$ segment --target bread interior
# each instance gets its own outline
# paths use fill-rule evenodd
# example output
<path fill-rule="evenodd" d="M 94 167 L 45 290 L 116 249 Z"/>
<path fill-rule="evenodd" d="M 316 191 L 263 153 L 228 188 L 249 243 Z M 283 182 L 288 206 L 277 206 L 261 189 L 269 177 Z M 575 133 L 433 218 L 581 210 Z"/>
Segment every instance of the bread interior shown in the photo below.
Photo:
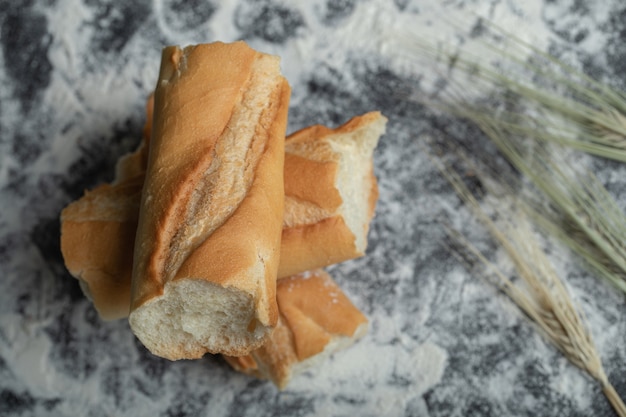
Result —
<path fill-rule="evenodd" d="M 154 354 L 173 360 L 183 358 L 200 357 L 208 351 L 236 351 L 248 346 L 260 344 L 268 329 L 260 324 L 254 314 L 255 308 L 252 294 L 214 284 L 201 279 L 185 279 L 171 282 L 166 285 L 163 296 L 153 299 L 134 311 L 130 317 L 134 331 L 142 341 Z M 171 346 L 176 346 L 178 350 L 173 352 Z"/>
<path fill-rule="evenodd" d="M 340 214 L 342 214 L 347 226 L 355 236 L 355 246 L 359 252 L 364 252 L 367 245 L 367 234 L 370 212 L 370 197 L 372 190 L 372 154 L 385 127 L 385 121 L 382 117 L 374 122 L 377 126 L 363 126 L 352 132 L 335 135 L 329 138 L 328 142 L 334 152 L 338 154 L 340 159 L 337 182 L 337 186 L 343 202 L 340 208 Z"/>

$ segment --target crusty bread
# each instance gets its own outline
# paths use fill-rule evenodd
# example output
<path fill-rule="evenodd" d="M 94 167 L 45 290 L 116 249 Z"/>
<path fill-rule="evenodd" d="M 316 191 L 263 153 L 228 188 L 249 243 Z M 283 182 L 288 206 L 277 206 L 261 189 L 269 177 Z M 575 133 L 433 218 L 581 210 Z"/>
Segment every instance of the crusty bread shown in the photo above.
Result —
<path fill-rule="evenodd" d="M 141 193 L 144 179 L 142 174 L 133 177 L 118 181 L 115 185 L 104 184 L 87 193 L 80 199 L 67 206 L 61 213 L 61 247 L 66 266 L 72 275 L 79 280 L 82 290 L 93 303 L 99 314 L 105 321 L 128 316 L 130 303 L 130 282 L 133 258 L 133 253 Z"/>
<path fill-rule="evenodd" d="M 228 363 L 236 370 L 261 378 L 271 379 L 279 388 L 284 388 L 293 376 L 320 363 L 333 352 L 346 347 L 364 335 L 367 329 L 367 319 L 350 301 L 328 274 L 322 270 L 316 270 L 278 280 L 277 294 L 280 316 L 278 325 L 268 342 L 248 355 L 238 357 L 224 356 Z"/>
<path fill-rule="evenodd" d="M 286 80 L 280 75 L 279 58 L 255 51 L 242 42 L 229 44 L 217 43 L 178 48 L 164 48 L 159 78 L 155 92 L 154 121 L 135 243 L 129 321 L 132 331 L 152 353 L 171 360 L 197 358 L 208 352 L 241 355 L 261 346 L 276 325 L 278 316 L 275 293 L 283 213 L 284 190 L 283 182 L 284 139 L 290 90 Z"/>
<path fill-rule="evenodd" d="M 279 278 L 326 266 L 364 255 L 367 244 L 367 235 L 378 196 L 377 181 L 373 174 L 373 152 L 380 137 L 385 132 L 386 118 L 378 112 L 371 112 L 354 118 L 334 130 L 318 125 L 303 129 L 289 136 L 285 144 L 285 210 L 281 246 L 281 260 L 278 273 Z"/>
<path fill-rule="evenodd" d="M 83 293 L 91 300 L 99 315 L 104 320 L 114 320 L 128 317 L 129 312 L 134 245 L 139 213 L 139 207 L 147 162 L 152 121 L 153 95 L 147 100 L 146 111 L 147 116 L 141 143 L 135 151 L 121 157 L 117 162 L 115 180 L 110 184 L 105 184 L 86 192 L 84 196 L 64 208 L 61 213 L 61 249 L 66 266 L 71 274 L 78 279 Z"/>
<path fill-rule="evenodd" d="M 365 215 L 366 219 L 360 229 L 364 238 L 372 216 L 377 196 L 376 180 L 371 174 L 372 155 L 364 136 L 371 141 L 380 135 L 385 119 L 377 113 L 370 113 L 353 119 L 345 125 L 336 129 L 314 126 L 294 133 L 285 140 L 290 144 L 294 138 L 299 139 L 298 155 L 287 153 L 285 167 L 286 209 L 284 214 L 279 271 L 291 270 L 297 273 L 325 266 L 335 260 L 345 260 L 360 255 L 365 250 L 358 251 L 344 225 L 357 222 L 343 221 L 337 213 L 342 204 L 349 207 L 358 206 L 358 202 L 343 202 L 335 184 L 338 172 L 337 154 L 333 152 L 320 153 L 318 148 L 325 146 L 323 140 L 333 134 L 340 135 L 347 130 L 344 141 L 360 142 L 362 149 L 369 149 L 361 155 L 362 161 L 351 169 L 353 181 L 362 181 L 363 187 L 370 186 L 367 204 L 360 202 L 368 209 L 358 208 L 352 212 L 345 210 L 346 215 Z M 131 187 L 124 183 L 134 176 L 142 179 L 145 171 L 152 121 L 152 95 L 146 107 L 147 117 L 143 140 L 136 151 L 119 159 L 116 182 L 110 186 L 97 188 L 70 205 L 63 213 L 80 205 L 84 216 L 70 218 L 62 214 L 62 252 L 70 272 L 81 281 L 84 292 L 96 294 L 91 298 L 101 318 L 111 320 L 127 317 L 129 312 L 132 252 L 125 249 L 134 245 L 134 235 L 128 228 L 135 230 L 137 223 L 138 212 L 126 211 L 127 216 L 112 220 L 107 210 L 118 203 L 138 210 L 141 184 Z M 107 285 L 113 286 L 105 290 L 99 288 Z M 101 207 L 94 205 L 95 196 Z M 358 197 L 357 192 L 348 197 Z M 363 238 L 359 243 L 367 242 Z M 120 248 L 114 242 L 120 242 Z M 322 146 L 316 143 L 319 139 Z"/>

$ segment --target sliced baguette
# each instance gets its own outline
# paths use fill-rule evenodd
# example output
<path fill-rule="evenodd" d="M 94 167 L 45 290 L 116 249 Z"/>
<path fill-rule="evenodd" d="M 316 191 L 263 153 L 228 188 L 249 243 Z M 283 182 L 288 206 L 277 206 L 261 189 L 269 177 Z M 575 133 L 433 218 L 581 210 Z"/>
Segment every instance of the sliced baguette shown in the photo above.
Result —
<path fill-rule="evenodd" d="M 66 266 L 71 274 L 78 279 L 82 290 L 92 302 L 102 319 L 109 320 L 127 317 L 129 313 L 132 269 L 135 234 L 138 222 L 139 206 L 144 179 L 142 174 L 128 179 L 120 180 L 114 185 L 104 184 L 87 193 L 80 199 L 67 206 L 61 213 L 61 249 Z"/>
<path fill-rule="evenodd" d="M 284 138 L 290 89 L 286 81 L 280 74 L 279 58 L 254 51 L 241 41 L 230 44 L 216 43 L 180 48 L 164 48 L 159 79 L 155 93 L 154 121 L 145 181 L 140 206 L 134 254 L 129 321 L 132 331 L 152 353 L 171 360 L 198 358 L 208 352 L 242 355 L 262 345 L 276 325 L 278 316 L 275 291 L 283 213 L 284 191 L 283 180 Z"/>
<path fill-rule="evenodd" d="M 374 214 L 378 193 L 377 182 L 373 172 L 373 153 L 380 137 L 384 133 L 387 119 L 378 112 L 371 112 L 354 118 L 334 130 L 318 125 L 303 129 L 287 137 L 285 145 L 285 211 L 281 244 L 281 260 L 277 276 L 283 277 L 345 261 L 364 255 L 367 245 L 367 238 L 370 222 Z"/>
<path fill-rule="evenodd" d="M 321 363 L 331 354 L 352 344 L 366 333 L 368 322 L 366 318 L 352 303 L 327 273 L 321 269 L 278 280 L 277 294 L 280 316 L 278 325 L 268 342 L 248 355 L 238 357 L 224 356 L 227 362 L 238 371 L 261 378 L 269 379 L 282 389 L 296 375 Z"/>
<path fill-rule="evenodd" d="M 67 269 L 79 281 L 82 291 L 93 304 L 101 319 L 106 320 L 114 320 L 128 317 L 130 308 L 130 298 L 135 236 L 138 223 L 139 209 L 147 162 L 152 121 L 153 96 L 149 97 L 146 107 L 147 117 L 141 142 L 136 150 L 121 157 L 116 164 L 116 176 L 112 184 L 104 184 L 90 191 L 86 191 L 84 196 L 65 207 L 61 213 L 61 250 Z"/>
<path fill-rule="evenodd" d="M 286 139 L 287 144 L 297 139 L 298 154 L 287 153 L 284 173 L 286 194 L 279 268 L 279 275 L 287 277 L 292 270 L 295 274 L 361 255 L 366 248 L 362 247 L 372 217 L 377 196 L 376 180 L 371 174 L 372 157 L 370 149 L 373 138 L 378 138 L 384 128 L 385 118 L 375 112 L 354 118 L 342 127 L 330 129 L 316 125 L 294 133 Z M 110 192 L 106 187 L 93 190 L 66 208 L 62 214 L 62 252 L 71 274 L 79 279 L 86 294 L 93 293 L 92 301 L 102 319 L 111 320 L 127 317 L 129 313 L 132 257 L 132 251 L 122 250 L 134 245 L 134 234 L 126 228 L 135 229 L 137 222 L 140 192 L 124 184 L 128 175 L 144 174 L 150 133 L 152 107 L 149 99 L 143 141 L 136 151 L 120 159 L 117 170 L 118 176 Z M 361 196 L 361 202 L 357 202 L 358 193 L 348 194 L 345 203 L 335 185 L 340 163 L 348 164 L 348 159 L 340 160 L 334 151 L 323 153 L 318 150 L 325 147 L 324 140 L 333 135 L 341 135 L 345 130 L 343 140 L 360 143 L 363 152 L 361 162 L 352 167 L 351 176 L 364 187 L 369 187 L 366 199 Z M 342 219 L 340 212 L 342 206 L 359 207 L 353 213 L 344 209 L 347 216 L 365 215 L 365 222 L 353 228 L 361 235 L 360 249 L 345 225 L 357 223 L 354 216 L 349 222 Z M 125 211 L 127 215 L 113 220 L 106 210 L 118 204 L 127 205 L 133 199 L 137 212 Z M 84 206 L 79 210 L 89 214 L 80 218 L 68 214 L 77 210 L 76 206 Z M 102 208 L 95 206 L 92 201 L 96 195 Z M 117 247 L 114 242 L 120 242 L 121 248 Z M 116 271 L 114 278 L 109 271 Z M 113 222 L 104 228 L 106 222 Z M 358 144 L 344 146 L 349 148 Z"/>

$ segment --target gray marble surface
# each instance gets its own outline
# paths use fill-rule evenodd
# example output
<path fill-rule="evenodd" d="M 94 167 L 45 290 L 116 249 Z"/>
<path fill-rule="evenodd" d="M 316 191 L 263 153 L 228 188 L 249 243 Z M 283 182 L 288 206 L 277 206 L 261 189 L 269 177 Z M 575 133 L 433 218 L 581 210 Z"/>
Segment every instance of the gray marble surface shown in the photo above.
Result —
<path fill-rule="evenodd" d="M 442 17 L 454 16 L 471 28 L 478 15 L 487 16 L 621 90 L 626 90 L 626 4 L 621 0 L 588 1 L 554 0 L 516 2 L 505 0 L 340 0 L 336 1 L 218 0 L 56 0 L 22 1 L 0 0 L 0 391 L 0 415 L 47 416 L 352 416 L 614 416 L 598 386 L 558 354 L 511 304 L 484 281 L 469 273 L 451 256 L 438 219 L 444 217 L 461 226 L 490 249 L 482 231 L 424 155 L 418 142 L 427 135 L 460 138 L 482 150 L 484 140 L 458 121 L 434 115 L 409 98 L 419 84 L 427 87 L 427 69 L 397 64 L 390 56 L 394 27 L 409 25 L 425 36 L 438 35 L 457 40 L 470 33 L 444 26 Z M 293 88 L 288 131 L 316 123 L 335 125 L 369 110 L 381 110 L 390 121 L 375 157 L 381 195 L 366 257 L 331 268 L 332 275 L 372 323 L 367 336 L 350 349 L 337 353 L 321 367 L 298 377 L 281 393 L 269 383 L 235 373 L 217 356 L 195 361 L 170 362 L 150 355 L 134 337 L 126 321 L 102 322 L 63 265 L 59 247 L 59 211 L 86 190 L 112 178 L 115 160 L 138 144 L 144 119 L 144 101 L 155 83 L 162 45 L 245 39 L 256 49 L 281 55 L 285 73 Z M 622 397 L 626 397 L 626 298 L 589 274 L 563 251 L 554 262 L 586 315 L 609 377 Z M 624 166 L 596 160 L 592 166 L 626 209 L 626 174 Z"/>

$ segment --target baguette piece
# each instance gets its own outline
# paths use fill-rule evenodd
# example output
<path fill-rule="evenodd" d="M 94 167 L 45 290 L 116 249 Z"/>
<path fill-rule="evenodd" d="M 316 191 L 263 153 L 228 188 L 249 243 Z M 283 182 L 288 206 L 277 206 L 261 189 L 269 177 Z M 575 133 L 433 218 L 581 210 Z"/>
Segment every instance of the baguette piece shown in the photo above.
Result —
<path fill-rule="evenodd" d="M 105 320 L 113 320 L 127 317 L 129 313 L 134 244 L 139 214 L 139 207 L 147 163 L 154 101 L 152 94 L 146 102 L 146 121 L 141 142 L 136 150 L 120 158 L 116 165 L 116 174 L 113 183 L 100 185 L 63 209 L 61 213 L 61 250 L 66 266 L 71 274 L 78 279 L 82 291 L 93 304 L 101 318 Z"/>
<path fill-rule="evenodd" d="M 127 317 L 129 312 L 132 268 L 135 233 L 138 223 L 139 205 L 144 179 L 142 174 L 131 178 L 120 180 L 114 185 L 104 184 L 85 194 L 82 198 L 68 205 L 61 213 L 61 248 L 66 266 L 71 274 L 78 279 L 83 293 L 91 300 L 102 319 L 109 320 Z"/>
<path fill-rule="evenodd" d="M 377 181 L 373 172 L 373 153 L 380 137 L 384 133 L 387 120 L 380 112 L 371 112 L 354 118 L 334 130 L 318 124 L 299 131 L 287 137 L 285 145 L 285 210 L 281 246 L 281 260 L 277 276 L 283 277 L 345 261 L 364 255 L 367 245 L 367 238 L 370 222 L 374 214 L 378 194 Z"/>
<path fill-rule="evenodd" d="M 136 229 L 138 224 L 139 208 L 147 163 L 152 121 L 153 95 L 147 101 L 146 109 L 147 117 L 141 142 L 136 150 L 121 157 L 116 164 L 116 175 L 113 183 L 100 185 L 66 207 L 61 211 L 61 250 L 65 263 L 71 275 L 78 279 L 82 291 L 93 304 L 102 320 L 114 320 L 129 317 L 131 282 Z"/>
<path fill-rule="evenodd" d="M 275 293 L 282 224 L 284 195 L 283 178 L 284 142 L 290 87 L 280 72 L 278 58 L 255 51 L 242 42 L 226 44 L 220 42 L 183 48 L 172 47 L 164 48 L 155 96 L 153 129 L 135 243 L 129 321 L 132 331 L 153 354 L 172 360 L 198 358 L 207 353 L 245 354 L 263 344 L 276 325 L 278 316 Z"/>
<path fill-rule="evenodd" d="M 245 356 L 236 357 L 224 356 L 227 362 L 236 370 L 260 378 L 269 379 L 281 389 L 296 375 L 319 364 L 334 352 L 349 346 L 365 334 L 368 326 L 367 318 L 355 307 L 327 273 L 321 269 L 280 279 L 277 286 L 277 297 L 280 314 L 278 325 L 267 343 Z"/>

